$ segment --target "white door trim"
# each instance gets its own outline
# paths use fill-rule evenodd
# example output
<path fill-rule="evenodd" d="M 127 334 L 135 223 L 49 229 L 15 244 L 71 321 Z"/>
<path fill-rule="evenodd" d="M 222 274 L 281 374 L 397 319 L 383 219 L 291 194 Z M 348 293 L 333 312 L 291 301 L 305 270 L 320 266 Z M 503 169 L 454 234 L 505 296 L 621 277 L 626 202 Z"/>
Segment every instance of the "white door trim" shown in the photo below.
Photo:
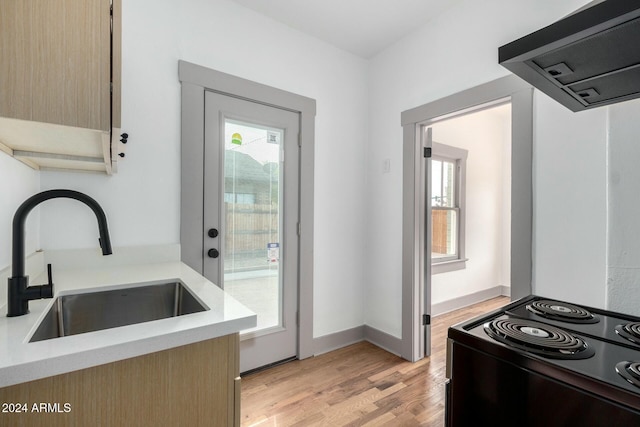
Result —
<path fill-rule="evenodd" d="M 403 128 L 403 221 L 402 256 L 402 357 L 411 361 L 416 361 L 424 357 L 424 348 L 421 348 L 422 316 L 431 312 L 430 302 L 422 302 L 422 286 L 425 274 L 431 274 L 425 268 L 420 248 L 423 243 L 420 236 L 426 236 L 426 226 L 421 206 L 422 191 L 420 187 L 423 155 L 422 148 L 422 127 L 436 118 L 468 112 L 483 104 L 510 97 L 512 106 L 512 180 L 511 191 L 512 199 L 511 238 L 511 295 L 513 300 L 531 294 L 532 258 L 532 228 L 533 202 L 532 169 L 533 125 L 533 90 L 530 85 L 514 75 L 504 77 L 403 112 L 400 117 Z"/>

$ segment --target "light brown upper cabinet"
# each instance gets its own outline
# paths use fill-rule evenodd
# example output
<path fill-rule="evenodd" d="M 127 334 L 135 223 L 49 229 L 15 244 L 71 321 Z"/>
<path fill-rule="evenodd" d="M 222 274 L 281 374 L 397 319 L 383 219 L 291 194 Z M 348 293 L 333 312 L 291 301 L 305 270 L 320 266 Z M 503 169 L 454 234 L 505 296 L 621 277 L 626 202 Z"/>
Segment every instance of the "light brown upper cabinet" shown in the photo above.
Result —
<path fill-rule="evenodd" d="M 0 149 L 36 169 L 69 169 L 112 173 L 116 170 L 118 155 L 121 149 L 120 136 L 121 13 L 121 0 L 0 0 Z"/>

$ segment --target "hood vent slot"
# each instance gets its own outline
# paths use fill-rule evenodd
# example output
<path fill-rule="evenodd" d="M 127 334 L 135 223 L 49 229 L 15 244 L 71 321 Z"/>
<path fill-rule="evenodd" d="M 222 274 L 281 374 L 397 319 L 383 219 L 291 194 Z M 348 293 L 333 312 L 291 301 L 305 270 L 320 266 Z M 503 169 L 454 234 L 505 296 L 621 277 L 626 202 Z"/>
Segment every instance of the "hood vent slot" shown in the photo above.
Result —
<path fill-rule="evenodd" d="M 640 97 L 640 1 L 608 0 L 571 15 L 562 20 L 500 48 L 499 60 L 502 65 L 547 94 L 573 111 L 579 111 Z"/>

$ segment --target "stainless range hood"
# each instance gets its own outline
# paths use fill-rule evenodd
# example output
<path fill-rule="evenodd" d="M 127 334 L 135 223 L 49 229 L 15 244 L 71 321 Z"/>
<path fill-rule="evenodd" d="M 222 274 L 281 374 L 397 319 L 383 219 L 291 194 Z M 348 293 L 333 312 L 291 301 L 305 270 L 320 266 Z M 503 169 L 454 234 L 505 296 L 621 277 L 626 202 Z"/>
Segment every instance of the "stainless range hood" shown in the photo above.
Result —
<path fill-rule="evenodd" d="M 499 63 L 537 88 L 573 111 L 580 111 L 640 97 L 640 0 L 598 0 L 555 23 L 503 46 L 499 47 Z"/>

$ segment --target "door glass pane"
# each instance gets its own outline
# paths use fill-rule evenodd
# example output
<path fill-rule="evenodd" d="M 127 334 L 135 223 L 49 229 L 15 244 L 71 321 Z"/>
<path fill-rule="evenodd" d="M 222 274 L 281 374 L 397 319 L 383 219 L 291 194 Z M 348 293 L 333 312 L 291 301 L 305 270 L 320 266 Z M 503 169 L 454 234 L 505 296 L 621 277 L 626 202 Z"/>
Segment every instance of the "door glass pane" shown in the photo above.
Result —
<path fill-rule="evenodd" d="M 233 120 L 225 119 L 224 170 L 224 205 L 222 214 L 224 218 L 224 247 L 223 251 L 224 289 L 257 314 L 257 327 L 243 332 L 254 332 L 282 325 L 282 283 L 280 271 L 281 248 L 281 192 L 282 184 L 280 163 L 282 142 L 284 137 L 283 130 Z"/>

